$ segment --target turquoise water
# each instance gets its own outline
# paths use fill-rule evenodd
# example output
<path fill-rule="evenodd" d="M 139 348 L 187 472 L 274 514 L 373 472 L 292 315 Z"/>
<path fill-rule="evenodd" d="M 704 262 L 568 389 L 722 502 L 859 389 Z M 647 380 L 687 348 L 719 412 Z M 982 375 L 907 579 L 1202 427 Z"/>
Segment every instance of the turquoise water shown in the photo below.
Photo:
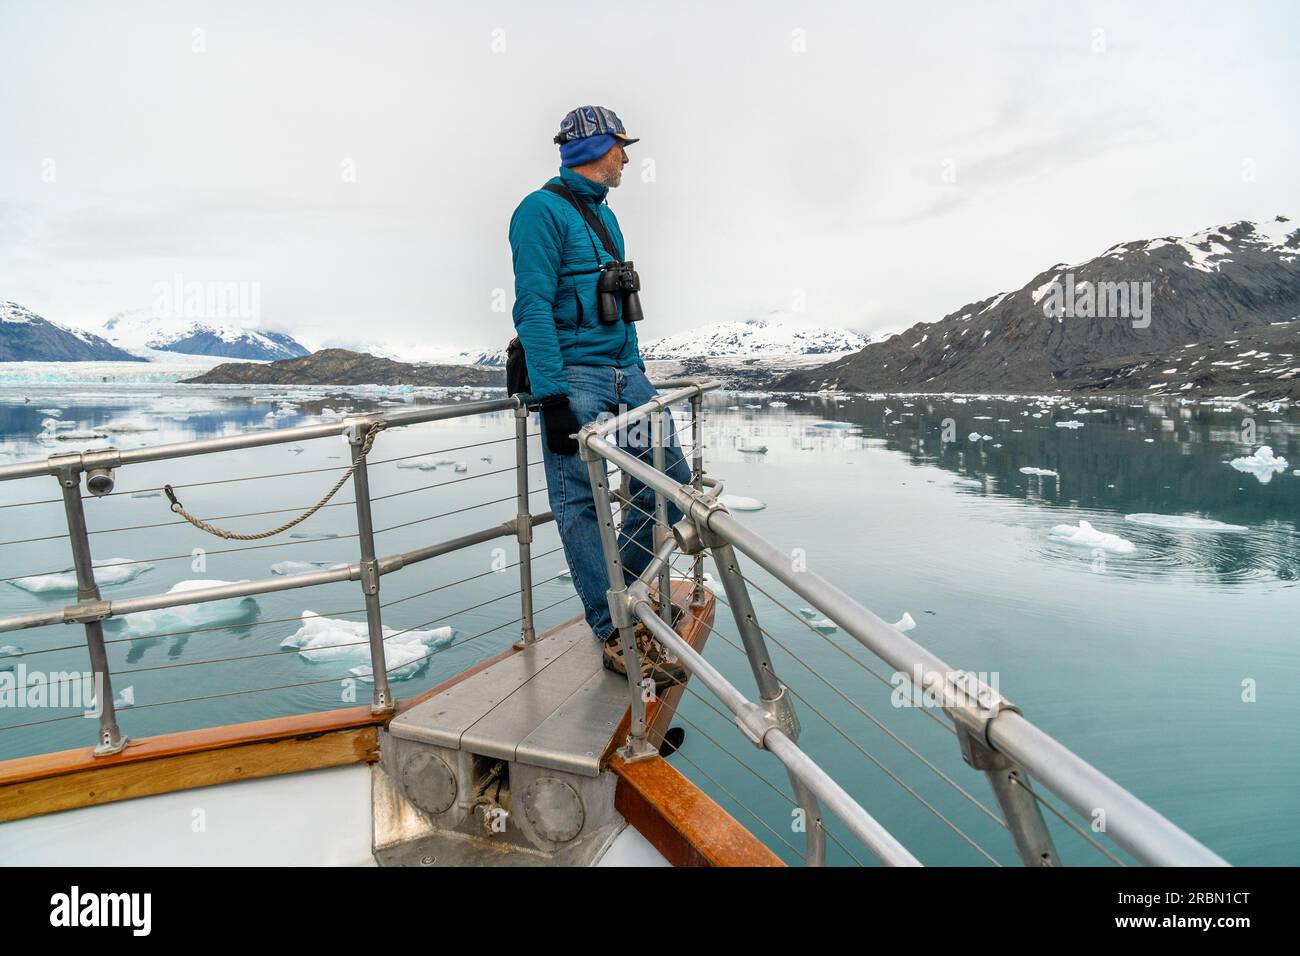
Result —
<path fill-rule="evenodd" d="M 1300 856 L 1300 755 L 1295 730 L 1300 712 L 1298 479 L 1289 467 L 1266 483 L 1225 463 L 1265 443 L 1300 469 L 1300 417 L 1292 410 L 1127 401 L 1088 403 L 1101 413 L 1081 415 L 1030 400 L 784 397 L 786 408 L 769 407 L 765 398 L 718 394 L 708 400 L 705 461 L 730 494 L 759 498 L 767 508 L 737 515 L 781 548 L 803 550 L 808 566 L 892 622 L 911 614 L 914 638 L 954 667 L 988 673 L 1029 718 L 1235 864 L 1294 864 Z M 1000 863 L 1015 863 L 1008 837 L 984 813 L 863 715 L 879 720 L 988 808 L 995 804 L 981 776 L 963 766 L 953 735 L 916 708 L 891 707 L 888 670 L 842 633 L 815 633 L 797 615 L 801 602 L 751 565 L 756 609 L 771 637 L 775 666 L 799 698 L 803 746 L 926 864 L 986 864 L 990 861 L 862 753 L 870 754 Z M 104 592 L 111 598 L 158 593 L 185 579 L 261 579 L 277 561 L 355 561 L 351 491 L 294 531 L 313 535 L 252 550 L 200 534 L 168 513 L 163 497 L 133 497 L 165 483 L 219 482 L 180 490 L 184 505 L 205 517 L 290 509 L 223 522 L 242 532 L 274 526 L 316 500 L 346 463 L 347 445 L 336 438 L 121 469 L 113 497 L 85 502 L 95 558 L 148 559 L 152 569 Z M 305 609 L 348 621 L 365 620 L 356 583 L 258 597 L 221 622 L 159 621 L 146 637 L 107 626 L 115 691 L 129 687 L 135 703 L 119 715 L 126 734 L 139 736 L 347 705 L 349 662 L 312 662 L 279 647 Z M 370 411 L 379 397 L 121 385 L 3 388 L 0 396 L 0 461 L 27 460 L 85 442 L 36 442 L 50 407 L 80 430 L 127 424 L 156 431 L 114 433 L 115 445 L 129 447 L 335 418 L 344 410 Z M 514 487 L 513 463 L 513 417 L 501 413 L 386 432 L 375 448 L 371 473 L 380 554 L 413 548 L 511 518 Z M 503 538 L 384 578 L 385 624 L 399 628 L 455 626 L 454 642 L 394 689 L 410 696 L 504 648 L 518 636 L 514 545 Z M 673 762 L 786 858 L 796 859 L 787 781 L 774 760 L 750 746 L 707 698 L 690 693 L 679 711 L 688 741 Z M 72 709 L 0 709 L 0 758 L 87 745 L 95 726 Z M 88 664 L 81 629 L 62 625 L 0 635 L 30 671 L 84 670 Z M 580 613 L 551 525 L 536 532 L 538 630 Z M 66 538 L 3 544 L 0 579 L 69 567 Z M 60 504 L 0 508 L 0 541 L 58 536 L 63 528 Z M 721 605 L 708 656 L 742 691 L 754 692 L 727 609 Z M 1127 554 L 1058 543 L 1050 530 L 1084 520 L 1133 544 Z M 1249 529 L 1230 533 L 1170 530 L 1124 520 L 1132 513 L 1199 516 Z M 26 591 L 0 581 L 0 615 L 61 606 L 75 595 Z M 53 478 L 0 484 L 0 505 L 55 498 Z M 1066 863 L 1103 864 L 1107 860 L 1048 814 Z M 400 469 L 395 458 L 425 453 L 466 463 L 467 471 Z M 544 475 L 533 466 L 533 508 L 545 510 Z M 252 481 L 226 480 L 309 469 L 330 470 Z M 1029 466 L 1057 471 L 1056 478 L 1022 475 Z M 1087 423 L 1079 430 L 1054 427 L 1071 416 Z M 866 851 L 842 840 L 855 857 L 869 863 Z M 854 861 L 833 843 L 833 862 Z M 409 393 L 385 401 L 424 401 Z"/>

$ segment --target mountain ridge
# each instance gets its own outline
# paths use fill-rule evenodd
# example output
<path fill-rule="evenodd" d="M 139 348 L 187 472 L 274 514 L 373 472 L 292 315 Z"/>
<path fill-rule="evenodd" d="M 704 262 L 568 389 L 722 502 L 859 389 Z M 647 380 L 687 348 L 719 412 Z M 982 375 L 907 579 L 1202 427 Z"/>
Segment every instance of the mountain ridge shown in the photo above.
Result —
<path fill-rule="evenodd" d="M 1184 239 L 1170 237 L 1117 243 L 1088 261 L 1071 265 L 1056 263 L 1017 289 L 994 294 L 961 307 L 933 323 L 918 323 L 905 331 L 831 363 L 786 375 L 771 385 L 778 390 L 821 390 L 948 392 L 1051 391 L 1071 388 L 1072 369 L 1093 366 L 1118 357 L 1171 351 L 1188 343 L 1229 338 L 1233 333 L 1300 317 L 1300 229 L 1284 216 L 1264 223 L 1240 222 L 1209 228 Z M 1147 315 L 1097 315 L 1099 303 L 1116 304 L 1115 286 L 1131 286 L 1134 301 L 1145 291 Z"/>

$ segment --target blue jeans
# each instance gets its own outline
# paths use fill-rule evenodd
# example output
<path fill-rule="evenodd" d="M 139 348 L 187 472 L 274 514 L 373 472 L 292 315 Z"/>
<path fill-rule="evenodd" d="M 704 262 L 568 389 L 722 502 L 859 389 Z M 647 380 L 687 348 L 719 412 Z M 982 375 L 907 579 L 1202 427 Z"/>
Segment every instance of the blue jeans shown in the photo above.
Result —
<path fill-rule="evenodd" d="M 610 588 L 587 465 L 578 454 L 558 455 L 550 451 L 543 435 L 542 448 L 549 500 L 576 590 L 582 602 L 587 623 L 598 640 L 607 640 L 614 632 L 606 592 Z M 580 424 L 610 417 L 650 401 L 657 394 L 638 365 L 620 366 L 569 365 L 564 370 L 569 383 L 569 405 Z M 647 567 L 653 552 L 654 491 L 638 479 L 628 475 L 632 505 L 617 539 L 627 584 L 631 582 Z M 680 449 L 671 410 L 664 410 L 665 473 L 681 484 L 689 484 L 692 472 Z M 648 418 L 639 426 L 622 429 L 608 436 L 620 447 L 650 464 L 653 460 Z M 682 512 L 670 500 L 667 505 L 669 524 L 681 520 Z M 543 432 L 546 411 L 541 409 Z M 608 463 L 599 462 L 608 474 Z"/>

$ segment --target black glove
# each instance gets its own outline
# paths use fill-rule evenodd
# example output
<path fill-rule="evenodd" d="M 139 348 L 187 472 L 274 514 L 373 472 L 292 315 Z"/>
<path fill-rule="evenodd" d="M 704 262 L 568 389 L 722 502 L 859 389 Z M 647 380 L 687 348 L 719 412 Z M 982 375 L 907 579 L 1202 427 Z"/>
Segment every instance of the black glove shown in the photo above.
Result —
<path fill-rule="evenodd" d="M 570 455 L 576 453 L 579 447 L 577 440 L 568 436 L 579 431 L 581 426 L 570 406 L 566 394 L 546 397 L 540 403 L 543 424 L 548 448 L 554 453 L 560 455 Z"/>

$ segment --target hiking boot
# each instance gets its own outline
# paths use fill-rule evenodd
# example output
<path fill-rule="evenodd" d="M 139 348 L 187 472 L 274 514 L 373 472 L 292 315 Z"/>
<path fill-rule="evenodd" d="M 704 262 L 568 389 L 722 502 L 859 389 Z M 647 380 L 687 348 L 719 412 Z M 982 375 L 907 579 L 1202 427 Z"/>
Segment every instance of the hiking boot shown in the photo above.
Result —
<path fill-rule="evenodd" d="M 653 679 L 657 691 L 661 691 L 676 684 L 684 684 L 688 674 L 679 662 L 668 662 L 660 645 L 643 625 L 638 623 L 635 632 L 638 654 L 640 658 L 642 679 L 649 677 Z M 621 642 L 616 631 L 604 644 L 602 657 L 604 667 L 625 677 L 627 673 Z"/>

